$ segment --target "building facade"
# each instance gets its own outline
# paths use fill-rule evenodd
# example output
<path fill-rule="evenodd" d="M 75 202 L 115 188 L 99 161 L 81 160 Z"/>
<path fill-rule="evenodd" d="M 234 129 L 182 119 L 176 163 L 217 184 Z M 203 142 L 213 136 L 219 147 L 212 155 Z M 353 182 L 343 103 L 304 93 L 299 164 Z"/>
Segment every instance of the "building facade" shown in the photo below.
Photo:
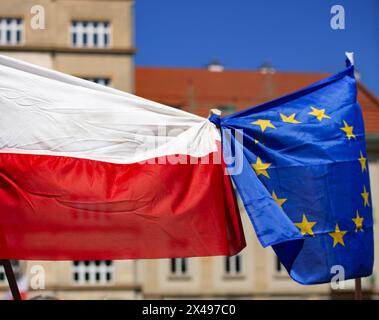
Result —
<path fill-rule="evenodd" d="M 133 55 L 135 51 L 133 44 L 133 1 L 129 0 L 42 0 L 37 2 L 32 0 L 0 0 L 0 54 L 4 54 L 49 68 L 73 75 L 109 83 L 114 87 L 129 92 L 133 92 Z"/>

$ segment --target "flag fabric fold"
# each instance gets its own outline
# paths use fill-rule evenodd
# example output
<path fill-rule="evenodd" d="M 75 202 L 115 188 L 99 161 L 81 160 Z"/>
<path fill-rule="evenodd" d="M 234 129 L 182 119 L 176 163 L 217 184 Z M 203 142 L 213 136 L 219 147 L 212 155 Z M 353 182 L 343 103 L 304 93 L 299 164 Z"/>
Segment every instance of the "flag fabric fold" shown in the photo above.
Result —
<path fill-rule="evenodd" d="M 373 223 L 370 184 L 365 141 L 364 126 L 361 111 L 356 99 L 356 81 L 354 77 L 354 65 L 348 64 L 347 68 L 341 72 L 295 93 L 261 105 L 221 118 L 214 116 L 212 121 L 220 125 L 222 133 L 225 162 L 262 246 L 272 246 L 278 257 L 293 279 L 304 284 L 329 283 L 340 265 L 343 269 L 346 280 L 371 275 L 373 266 Z"/>
<path fill-rule="evenodd" d="M 246 245 L 234 194 L 229 177 L 225 175 L 219 134 L 214 124 L 203 118 L 113 89 L 6 57 L 0 57 L 0 259 L 91 260 L 106 259 L 161 258 L 236 254 Z"/>

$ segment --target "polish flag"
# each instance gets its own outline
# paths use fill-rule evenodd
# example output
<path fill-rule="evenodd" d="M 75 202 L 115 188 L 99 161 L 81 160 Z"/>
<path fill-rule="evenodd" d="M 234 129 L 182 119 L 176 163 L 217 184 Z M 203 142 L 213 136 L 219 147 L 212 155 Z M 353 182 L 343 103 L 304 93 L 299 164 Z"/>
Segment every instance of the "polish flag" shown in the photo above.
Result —
<path fill-rule="evenodd" d="M 229 176 L 225 175 L 220 146 L 220 138 L 217 128 L 207 119 L 104 86 L 6 57 L 0 57 L 0 259 L 74 260 L 158 258 L 223 255 L 235 255 L 245 246 L 245 242 L 235 197 Z"/>

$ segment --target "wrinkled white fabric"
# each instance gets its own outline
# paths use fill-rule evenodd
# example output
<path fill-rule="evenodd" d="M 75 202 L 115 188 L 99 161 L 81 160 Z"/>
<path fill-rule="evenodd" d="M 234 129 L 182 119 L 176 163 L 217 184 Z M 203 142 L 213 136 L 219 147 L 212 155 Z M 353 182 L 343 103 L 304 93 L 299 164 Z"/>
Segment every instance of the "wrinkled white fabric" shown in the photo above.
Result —
<path fill-rule="evenodd" d="M 0 152 L 22 153 L 66 156 L 118 163 L 132 163 L 166 155 L 181 154 L 201 157 L 217 150 L 216 141 L 220 139 L 219 134 L 215 126 L 204 118 L 114 89 L 4 56 L 0 56 Z"/>

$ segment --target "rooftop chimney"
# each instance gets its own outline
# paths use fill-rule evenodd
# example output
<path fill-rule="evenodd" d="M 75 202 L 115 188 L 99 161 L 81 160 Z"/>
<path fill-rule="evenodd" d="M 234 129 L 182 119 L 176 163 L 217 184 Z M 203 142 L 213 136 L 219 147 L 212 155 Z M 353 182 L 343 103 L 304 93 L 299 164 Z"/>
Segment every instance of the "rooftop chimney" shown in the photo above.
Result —
<path fill-rule="evenodd" d="M 224 66 L 219 62 L 221 61 L 216 60 L 212 60 L 207 66 L 208 71 L 213 72 L 220 72 L 224 71 Z"/>
<path fill-rule="evenodd" d="M 268 62 L 265 62 L 260 66 L 259 71 L 263 74 L 272 74 L 276 72 L 276 71 L 272 65 Z"/>

